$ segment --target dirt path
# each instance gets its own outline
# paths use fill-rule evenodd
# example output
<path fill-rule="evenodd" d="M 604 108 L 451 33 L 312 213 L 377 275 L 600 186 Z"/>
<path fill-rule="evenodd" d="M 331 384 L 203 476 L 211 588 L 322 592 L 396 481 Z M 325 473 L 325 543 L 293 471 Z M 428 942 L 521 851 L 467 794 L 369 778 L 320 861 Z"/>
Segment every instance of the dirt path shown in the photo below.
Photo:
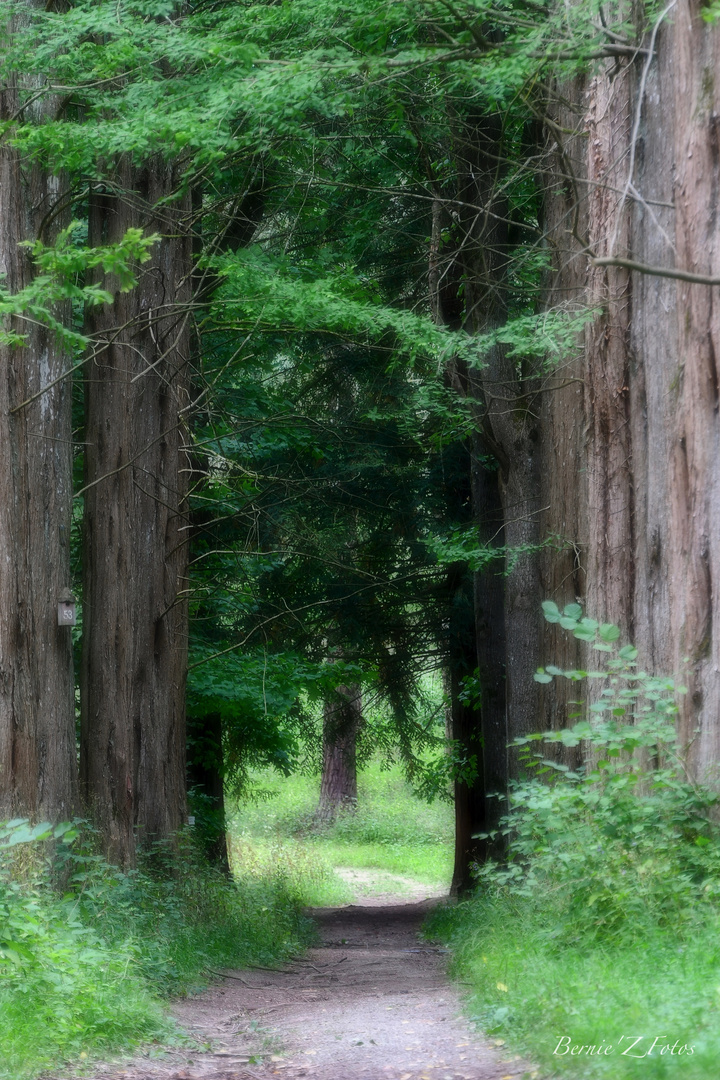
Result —
<path fill-rule="evenodd" d="M 457 991 L 447 980 L 445 952 L 420 941 L 417 933 L 432 901 L 387 905 L 361 905 L 312 911 L 318 923 L 320 945 L 282 970 L 225 971 L 225 977 L 199 997 L 177 1003 L 171 1010 L 182 1026 L 197 1039 L 198 1050 L 171 1051 L 162 1056 L 93 1070 L 93 1080 L 315 1080 L 518 1080 L 539 1075 L 524 1061 L 508 1058 L 499 1042 L 471 1033 L 461 1018 Z"/>

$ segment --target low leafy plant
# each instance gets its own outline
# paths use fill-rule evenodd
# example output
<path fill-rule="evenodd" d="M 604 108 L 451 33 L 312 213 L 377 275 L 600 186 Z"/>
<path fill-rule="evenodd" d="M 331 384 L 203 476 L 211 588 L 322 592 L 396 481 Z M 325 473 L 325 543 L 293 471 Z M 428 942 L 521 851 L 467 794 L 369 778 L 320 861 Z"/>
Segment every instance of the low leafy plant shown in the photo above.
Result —
<path fill-rule="evenodd" d="M 0 1025 L 3 1054 L 0 1063 L 0 1079 L 25 1080 L 47 1067 L 154 1038 L 166 1038 L 173 1028 L 162 1013 L 161 998 L 195 990 L 219 967 L 275 963 L 298 951 L 311 933 L 285 875 L 266 867 L 261 874 L 240 873 L 233 883 L 203 863 L 188 835 L 180 838 L 178 851 L 153 851 L 137 870 L 123 874 L 99 856 L 93 832 L 82 822 L 32 825 L 24 818 L 0 825 Z"/>
<path fill-rule="evenodd" d="M 478 867 L 476 894 L 453 908 L 438 909 L 426 932 L 452 946 L 455 970 L 472 987 L 469 1011 L 485 1031 L 527 1054 L 554 1075 L 619 1080 L 704 1079 L 715 1074 L 720 1044 L 717 1036 L 720 908 L 720 829 L 712 814 L 718 795 L 691 778 L 676 737 L 677 696 L 685 690 L 671 678 L 654 676 L 640 668 L 636 648 L 622 644 L 619 627 L 584 617 L 579 605 L 543 604 L 545 618 L 588 644 L 589 655 L 604 660 L 597 668 L 566 670 L 547 664 L 535 676 L 543 684 L 561 677 L 588 689 L 568 728 L 518 739 L 527 775 L 511 791 L 511 809 L 503 824 L 509 847 L 508 862 Z M 571 768 L 556 752 L 563 747 L 582 750 L 583 766 Z M 601 1045 L 611 1052 L 587 1053 Z"/>
<path fill-rule="evenodd" d="M 542 605 L 546 620 L 559 624 L 606 659 L 602 669 L 563 670 L 551 665 L 539 669 L 534 678 L 543 683 L 559 678 L 596 684 L 570 728 L 530 735 L 516 741 L 529 776 L 512 787 L 511 811 L 503 826 L 509 842 L 510 860 L 504 867 L 490 864 L 478 869 L 478 879 L 487 886 L 527 897 L 549 888 L 562 903 L 563 925 L 554 929 L 565 941 L 637 933 L 639 926 L 672 925 L 678 929 L 697 919 L 697 907 L 720 895 L 720 832 L 708 813 L 717 801 L 717 794 L 691 779 L 675 738 L 676 694 L 686 692 L 670 678 L 653 676 L 638 667 L 638 652 L 632 645 L 619 645 L 620 628 L 585 617 L 576 603 L 559 610 L 553 602 Z M 576 770 L 550 756 L 541 746 L 582 747 L 585 766 Z"/>

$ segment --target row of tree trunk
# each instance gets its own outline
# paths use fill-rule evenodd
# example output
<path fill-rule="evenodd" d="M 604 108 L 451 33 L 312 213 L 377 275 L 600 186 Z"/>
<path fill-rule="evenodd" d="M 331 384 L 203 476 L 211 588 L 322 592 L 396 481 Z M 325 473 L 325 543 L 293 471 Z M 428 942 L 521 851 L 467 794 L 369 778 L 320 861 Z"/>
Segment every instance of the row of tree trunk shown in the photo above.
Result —
<path fill-rule="evenodd" d="M 645 37 L 646 52 L 633 61 L 605 60 L 594 75 L 552 88 L 546 106 L 546 136 L 534 148 L 545 165 L 543 223 L 555 266 L 548 279 L 546 305 L 595 309 L 577 353 L 551 372 L 526 367 L 496 348 L 479 371 L 452 374 L 459 390 L 477 402 L 477 437 L 472 448 L 476 517 L 480 539 L 503 537 L 508 549 L 555 537 L 552 544 L 508 563 L 498 592 L 498 570 L 475 575 L 476 649 L 483 694 L 474 716 L 453 716 L 454 729 L 469 751 L 480 739 L 485 762 L 472 791 L 460 795 L 454 886 L 459 891 L 471 884 L 470 863 L 493 849 L 476 834 L 495 827 L 505 805 L 500 798 L 517 768 L 506 744 L 519 734 L 563 726 L 576 687 L 562 679 L 540 689 L 531 676 L 540 663 L 572 668 L 587 660 L 578 642 L 539 618 L 541 600 L 582 603 L 590 617 L 619 624 L 625 639 L 637 645 L 645 669 L 680 678 L 690 692 L 678 700 L 680 737 L 695 777 L 717 781 L 720 758 L 720 402 L 717 358 L 720 352 L 720 221 L 720 89 L 714 76 L 720 60 L 717 32 L 704 21 L 695 0 L 676 0 Z M 465 328 L 480 333 L 502 318 L 501 268 L 491 262 L 506 246 L 507 209 L 502 203 L 502 145 L 487 117 L 469 141 L 467 123 L 460 142 L 468 181 L 459 187 L 456 220 L 465 215 L 463 242 L 435 278 L 449 282 L 452 260 L 460 264 L 468 298 Z M 497 461 L 497 488 L 482 461 L 485 454 Z M 436 315 L 452 323 L 436 300 Z"/>
<path fill-rule="evenodd" d="M 90 244 L 113 244 L 132 226 L 161 234 L 134 290 L 123 293 L 115 280 L 102 281 L 115 300 L 93 310 L 88 328 L 93 346 L 84 370 L 85 435 L 83 602 L 82 712 L 78 774 L 71 628 L 58 624 L 58 602 L 71 585 L 70 548 L 73 496 L 72 361 L 50 331 L 33 323 L 13 327 L 27 335 L 25 347 L 0 346 L 0 726 L 0 816 L 70 817 L 81 810 L 90 812 L 102 831 L 109 856 L 122 866 L 134 863 L 136 841 L 170 837 L 182 824 L 185 813 L 185 747 L 184 694 L 187 663 L 187 479 L 185 418 L 189 403 L 189 301 L 192 266 L 186 203 L 175 199 L 173 170 L 159 161 L 141 170 L 121 161 L 112 186 L 92 191 L 90 202 Z M 0 263 L 8 290 L 14 294 L 30 281 L 34 270 L 22 240 L 51 241 L 64 221 L 62 208 L 68 200 L 62 177 L 54 177 L 4 144 L 0 151 Z M 0 97 L 2 121 L 12 119 L 19 110 L 20 88 L 7 86 Z"/>
<path fill-rule="evenodd" d="M 649 669 L 672 674 L 685 666 L 689 693 L 681 702 L 681 731 L 696 775 L 712 779 L 720 761 L 720 645 L 717 580 L 720 573 L 720 395 L 717 365 L 720 307 L 712 281 L 720 277 L 720 234 L 717 216 L 720 164 L 717 33 L 702 20 L 697 0 L 676 0 L 635 61 L 608 61 L 591 77 L 554 89 L 547 108 L 545 223 L 555 262 L 547 302 L 597 307 L 579 355 L 551 373 L 524 369 L 498 348 L 478 373 L 454 367 L 449 376 L 474 403 L 478 428 L 470 451 L 472 496 L 481 537 L 511 551 L 503 575 L 494 567 L 477 575 L 472 589 L 475 633 L 463 664 L 476 660 L 484 687 L 480 706 L 454 718 L 455 733 L 479 761 L 478 778 L 460 800 L 456 886 L 466 883 L 469 858 L 483 847 L 472 836 L 496 824 L 513 762 L 506 743 L 519 734 L 565 722 L 564 684 L 540 691 L 531 674 L 544 661 L 573 667 L 580 647 L 540 621 L 540 600 L 583 601 L 590 616 L 619 623 Z M 91 238 L 109 242 L 137 224 L 163 234 L 136 290 L 94 313 L 94 349 L 86 369 L 85 556 L 81 763 L 77 776 L 71 641 L 67 627 L 57 626 L 56 603 L 70 583 L 72 437 L 70 361 L 46 329 L 28 324 L 25 349 L 0 348 L 0 813 L 71 816 L 81 799 L 98 814 L 113 859 L 131 863 L 137 830 L 147 840 L 173 832 L 184 818 L 183 701 L 186 643 L 185 581 L 187 520 L 183 420 L 190 402 L 188 377 L 191 256 L 185 203 L 170 200 L 175 182 L 170 168 L 156 161 L 142 170 L 121 163 L 117 185 L 91 194 Z M 469 242 L 452 259 L 465 289 L 465 328 L 480 333 L 505 318 L 502 295 L 492 284 L 501 274 L 507 216 L 496 180 L 502 131 L 496 118 L 481 117 L 465 124 L 457 207 Z M 26 284 L 33 270 L 19 240 L 51 237 L 63 221 L 64 183 L 4 144 L 0 150 L 0 266 L 12 293 Z M 437 317 L 453 326 L 453 293 L 435 261 L 429 268 Z M 12 119 L 20 108 L 17 88 L 7 84 L 0 97 L 1 119 Z M 559 537 L 557 545 L 537 551 L 540 538 Z"/>

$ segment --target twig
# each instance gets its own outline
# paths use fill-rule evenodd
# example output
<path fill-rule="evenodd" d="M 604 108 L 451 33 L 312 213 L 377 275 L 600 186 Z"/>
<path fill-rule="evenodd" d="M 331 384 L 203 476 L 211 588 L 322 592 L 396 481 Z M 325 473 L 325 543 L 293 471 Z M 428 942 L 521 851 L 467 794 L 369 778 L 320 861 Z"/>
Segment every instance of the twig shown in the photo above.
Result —
<path fill-rule="evenodd" d="M 712 286 L 720 285 L 720 278 L 697 274 L 684 270 L 654 266 L 619 257 L 600 257 L 590 256 L 590 262 L 596 266 L 616 266 L 647 275 L 673 279 Z"/>
<path fill-rule="evenodd" d="M 609 248 L 612 254 L 617 237 L 620 218 L 626 200 L 631 188 L 634 174 L 636 151 L 646 87 L 650 67 L 655 54 L 655 43 L 661 25 L 669 13 L 676 4 L 678 0 L 670 0 L 654 24 L 649 41 L 648 48 L 645 52 L 646 57 L 639 84 L 636 109 L 630 141 L 628 172 L 626 183 L 616 214 L 616 223 L 612 239 Z"/>
<path fill-rule="evenodd" d="M 304 999 L 300 999 L 297 1001 L 292 1001 L 264 1006 L 257 1006 L 247 1007 L 245 1011 L 268 1011 L 283 1007 L 288 1007 L 300 1004 L 303 1005 L 308 1003 Z"/>
<path fill-rule="evenodd" d="M 242 977 L 221 972 L 208 968 L 204 969 L 211 974 L 223 978 L 239 981 L 248 988 L 256 990 L 260 990 L 275 989 L 271 986 L 260 986 L 247 983 Z"/>

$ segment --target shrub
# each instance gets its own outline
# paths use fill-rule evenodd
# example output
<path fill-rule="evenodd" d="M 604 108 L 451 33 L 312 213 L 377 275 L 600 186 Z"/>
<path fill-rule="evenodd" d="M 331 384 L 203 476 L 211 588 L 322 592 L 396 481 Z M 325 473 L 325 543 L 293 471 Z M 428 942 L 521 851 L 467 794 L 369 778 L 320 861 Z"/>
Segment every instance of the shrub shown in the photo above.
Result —
<path fill-rule="evenodd" d="M 126 1046 L 168 1034 L 172 1026 L 164 1016 L 159 999 L 173 993 L 193 991 L 216 967 L 274 963 L 298 951 L 310 932 L 282 872 L 242 875 L 232 883 L 204 863 L 188 837 L 181 838 L 179 854 L 155 849 L 136 872 L 121 873 L 97 854 L 94 834 L 83 822 L 67 823 L 54 829 L 46 823 L 34 827 L 22 820 L 0 825 L 0 1026 L 3 1049 L 0 1076 L 20 1080 L 69 1058 Z"/>
<path fill-rule="evenodd" d="M 674 722 L 677 711 L 674 695 L 685 692 L 672 679 L 652 676 L 638 668 L 636 648 L 618 645 L 619 628 L 583 617 L 579 605 L 570 605 L 562 612 L 548 601 L 543 606 L 547 621 L 558 623 L 607 658 L 602 670 L 561 670 L 552 666 L 539 669 L 535 677 L 542 683 L 561 676 L 574 682 L 593 681 L 596 690 L 573 727 L 517 739 L 529 776 L 512 787 L 510 813 L 502 825 L 509 842 L 509 864 L 478 867 L 478 879 L 485 887 L 527 897 L 551 895 L 561 921 L 550 931 L 567 941 L 632 934 L 655 926 L 672 925 L 678 933 L 701 918 L 704 908 L 720 894 L 720 831 L 709 815 L 718 795 L 691 779 L 677 745 Z M 576 771 L 544 754 L 538 743 L 583 748 L 585 767 Z"/>
<path fill-rule="evenodd" d="M 478 867 L 479 887 L 467 901 L 434 911 L 425 930 L 452 947 L 454 969 L 472 988 L 468 1012 L 486 1033 L 528 1055 L 549 1075 L 599 1080 L 703 1080 L 716 1074 L 720 1048 L 718 1032 L 718 987 L 720 983 L 720 830 L 711 813 L 717 795 L 690 778 L 675 737 L 676 695 L 684 691 L 668 678 L 655 678 L 638 668 L 635 648 L 619 645 L 619 628 L 583 617 L 577 604 L 560 610 L 548 601 L 544 617 L 570 631 L 607 660 L 602 671 L 540 668 L 535 677 L 542 683 L 560 677 L 592 687 L 569 729 L 518 739 L 528 773 L 511 791 L 511 809 L 503 824 L 509 846 L 509 862 Z M 583 748 L 584 766 L 574 770 L 551 756 L 547 744 Z M 610 1054 L 571 1056 L 568 1045 L 610 1048 Z"/>

